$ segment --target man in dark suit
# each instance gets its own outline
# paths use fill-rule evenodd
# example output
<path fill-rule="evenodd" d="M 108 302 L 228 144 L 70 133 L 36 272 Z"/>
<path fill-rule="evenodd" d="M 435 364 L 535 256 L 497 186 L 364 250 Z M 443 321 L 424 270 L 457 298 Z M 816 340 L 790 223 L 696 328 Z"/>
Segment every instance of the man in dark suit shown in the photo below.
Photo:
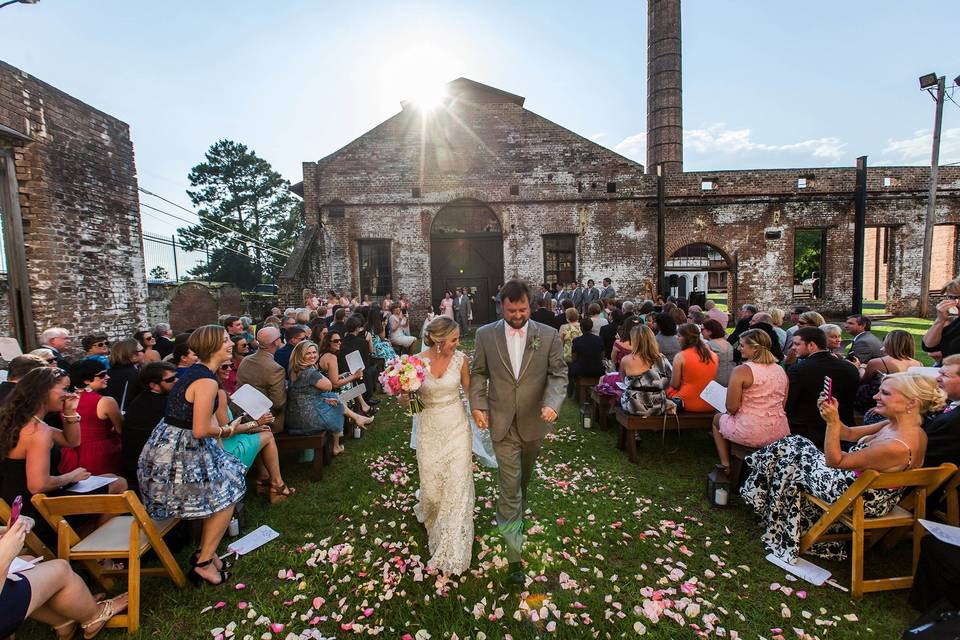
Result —
<path fill-rule="evenodd" d="M 595 285 L 594 279 L 588 279 L 587 283 L 587 287 L 583 295 L 582 300 L 581 315 L 584 315 L 587 309 L 591 303 L 599 303 L 600 297 L 600 291 Z"/>
<path fill-rule="evenodd" d="M 537 304 L 542 301 L 548 301 L 553 299 L 553 295 L 549 284 L 544 283 L 540 285 L 540 291 L 537 296 Z"/>
<path fill-rule="evenodd" d="M 791 433 L 807 437 L 822 451 L 826 424 L 820 415 L 817 403 L 823 388 L 824 378 L 828 376 L 833 380 L 832 395 L 838 400 L 840 418 L 843 424 L 854 425 L 854 399 L 860 381 L 858 368 L 851 363 L 836 357 L 827 351 L 825 332 L 815 327 L 804 327 L 796 332 L 793 338 L 793 345 L 801 360 L 788 371 L 789 389 L 785 407 Z"/>
<path fill-rule="evenodd" d="M 568 376 L 570 383 L 568 392 L 572 392 L 575 387 L 577 377 L 598 377 L 604 374 L 603 360 L 604 352 L 603 340 L 598 336 L 592 333 L 593 323 L 590 318 L 581 318 L 580 324 L 583 335 L 573 339 L 572 346 L 573 360 L 568 367 Z"/>
<path fill-rule="evenodd" d="M 757 306 L 750 304 L 744 304 L 741 308 L 739 317 L 736 324 L 735 330 L 728 336 L 728 340 L 735 348 L 738 344 L 740 334 L 749 329 L 752 318 L 758 311 Z"/>
<path fill-rule="evenodd" d="M 923 428 L 927 435 L 927 449 L 924 463 L 925 467 L 934 467 L 946 462 L 960 465 L 960 353 L 945 357 L 937 379 L 939 385 L 947 395 L 949 402 L 942 412 L 929 415 L 924 422 Z"/>
<path fill-rule="evenodd" d="M 287 377 L 289 377 L 288 365 L 293 350 L 298 343 L 305 339 L 310 334 L 306 326 L 295 324 L 284 331 L 285 344 L 272 354 L 274 361 L 282 367 Z"/>
<path fill-rule="evenodd" d="M 541 297 L 538 297 L 536 304 L 537 308 L 531 316 L 531 319 L 539 323 L 549 326 L 553 326 L 555 321 L 555 314 L 549 310 L 549 300 Z"/>
<path fill-rule="evenodd" d="M 860 364 L 865 364 L 872 359 L 882 357 L 882 342 L 870 331 L 871 325 L 871 319 L 864 315 L 854 315 L 847 318 L 844 325 L 846 330 L 854 338 L 847 354 L 849 358 L 856 357 Z"/>

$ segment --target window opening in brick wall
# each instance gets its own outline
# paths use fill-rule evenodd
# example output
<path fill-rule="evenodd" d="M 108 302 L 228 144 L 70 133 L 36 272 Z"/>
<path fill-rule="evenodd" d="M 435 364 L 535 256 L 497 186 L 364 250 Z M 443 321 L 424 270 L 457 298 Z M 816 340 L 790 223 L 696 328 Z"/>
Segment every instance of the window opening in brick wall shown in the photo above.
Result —
<path fill-rule="evenodd" d="M 577 183 L 577 189 L 578 193 L 582 193 L 584 189 L 583 183 L 579 181 Z"/>
<path fill-rule="evenodd" d="M 558 282 L 565 284 L 574 280 L 576 272 L 576 235 L 543 235 L 544 264 L 544 282 L 551 284 Z"/>
<path fill-rule="evenodd" d="M 824 295 L 823 288 L 825 273 L 826 237 L 826 229 L 796 229 L 794 236 L 794 299 L 822 299 Z"/>
<path fill-rule="evenodd" d="M 606 185 L 607 193 L 616 193 L 617 189 L 617 185 L 616 182 L 607 182 L 607 187 Z"/>
<path fill-rule="evenodd" d="M 807 188 L 808 184 L 807 183 L 807 178 L 801 177 L 797 179 L 797 188 L 799 189 L 803 189 Z"/>
<path fill-rule="evenodd" d="M 345 217 L 345 209 L 344 205 L 342 201 L 334 201 L 325 206 L 329 218 L 341 218 Z"/>
<path fill-rule="evenodd" d="M 883 187 L 895 187 L 900 186 L 901 182 L 899 178 L 890 176 L 883 177 Z"/>
<path fill-rule="evenodd" d="M 519 196 L 519 185 L 511 185 L 509 191 L 511 196 Z"/>
<path fill-rule="evenodd" d="M 390 240 L 358 240 L 359 272 L 361 295 L 383 296 L 392 290 L 392 278 Z"/>
<path fill-rule="evenodd" d="M 422 194 L 421 188 L 419 187 L 413 187 L 412 190 L 412 197 L 415 198 L 421 198 Z"/>
<path fill-rule="evenodd" d="M 717 185 L 716 179 L 701 179 L 701 191 L 711 191 L 715 189 Z"/>

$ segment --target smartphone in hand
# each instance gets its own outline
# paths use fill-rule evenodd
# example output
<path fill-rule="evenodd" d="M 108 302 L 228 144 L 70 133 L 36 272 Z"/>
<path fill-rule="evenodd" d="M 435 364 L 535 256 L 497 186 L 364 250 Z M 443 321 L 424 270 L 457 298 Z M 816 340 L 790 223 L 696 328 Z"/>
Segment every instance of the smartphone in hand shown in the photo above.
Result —
<path fill-rule="evenodd" d="M 8 528 L 12 528 L 17 521 L 19 517 L 22 507 L 23 499 L 22 501 L 22 496 L 18 495 L 13 501 L 11 508 L 11 515 L 8 524 Z"/>
<path fill-rule="evenodd" d="M 825 375 L 823 385 L 823 393 L 828 401 L 832 400 L 832 378 Z"/>

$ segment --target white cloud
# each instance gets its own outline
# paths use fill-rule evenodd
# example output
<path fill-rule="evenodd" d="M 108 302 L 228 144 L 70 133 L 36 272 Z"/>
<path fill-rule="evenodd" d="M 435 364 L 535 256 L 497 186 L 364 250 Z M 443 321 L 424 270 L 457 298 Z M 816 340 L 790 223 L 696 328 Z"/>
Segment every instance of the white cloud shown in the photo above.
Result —
<path fill-rule="evenodd" d="M 600 133 L 595 133 L 588 137 L 591 141 L 598 142 L 607 137 L 609 135 L 605 132 L 598 132 Z"/>
<path fill-rule="evenodd" d="M 897 162 L 911 164 L 929 164 L 931 159 L 932 143 L 932 132 L 928 130 L 915 131 L 913 137 L 897 140 L 889 138 L 887 146 L 883 149 L 883 153 L 895 156 Z M 942 129 L 939 162 L 943 164 L 960 160 L 960 128 Z"/>
<path fill-rule="evenodd" d="M 684 147 L 685 165 L 692 169 L 700 166 L 712 168 L 735 168 L 743 166 L 789 166 L 793 164 L 833 164 L 847 158 L 846 143 L 835 137 L 822 137 L 781 144 L 773 144 L 754 141 L 749 128 L 733 129 L 722 123 L 714 123 L 702 128 L 684 130 Z M 628 137 L 613 147 L 615 151 L 639 161 L 645 161 L 646 145 L 646 133 L 640 133 Z"/>

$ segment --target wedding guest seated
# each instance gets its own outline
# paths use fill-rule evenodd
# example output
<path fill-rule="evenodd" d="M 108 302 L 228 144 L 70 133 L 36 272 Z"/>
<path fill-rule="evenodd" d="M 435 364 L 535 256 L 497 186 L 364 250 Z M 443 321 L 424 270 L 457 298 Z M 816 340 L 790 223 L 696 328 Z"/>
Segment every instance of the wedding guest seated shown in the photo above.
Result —
<path fill-rule="evenodd" d="M 28 570 L 13 574 L 18 580 L 9 578 L 9 570 L 14 559 L 22 553 L 26 535 L 30 530 L 32 518 L 22 517 L 12 527 L 0 527 L 0 568 L 4 581 L 0 588 L 0 637 L 12 637 L 26 619 L 30 618 L 51 626 L 59 640 L 68 640 L 75 637 L 82 629 L 82 637 L 87 639 L 96 637 L 109 620 L 126 609 L 128 597 L 125 593 L 108 600 L 96 601 L 81 577 L 72 571 L 67 560 L 57 559 L 40 562 Z"/>
<path fill-rule="evenodd" d="M 41 358 L 37 356 L 27 354 L 15 357 L 10 361 L 7 371 L 7 379 L 0 384 L 0 406 L 4 403 L 19 381 L 22 377 L 34 369 L 47 366 L 47 363 Z"/>
<path fill-rule="evenodd" d="M 216 415 L 220 427 L 233 427 L 229 436 L 221 439 L 221 445 L 224 450 L 240 460 L 248 471 L 256 464 L 257 493 L 268 493 L 271 504 L 280 502 L 294 495 L 297 490 L 286 485 L 280 472 L 279 455 L 273 432 L 270 427 L 275 417 L 268 412 L 256 420 L 239 420 L 234 423 L 234 417 L 229 404 L 229 394 L 223 388 L 223 383 L 232 371 L 232 364 L 228 362 L 221 365 L 216 373 L 219 387 Z M 235 338 L 243 336 L 232 336 L 231 339 Z"/>
<path fill-rule="evenodd" d="M 31 351 L 28 355 L 36 356 L 43 360 L 46 366 L 60 369 L 53 351 L 47 348 L 38 348 Z"/>
<path fill-rule="evenodd" d="M 54 447 L 74 447 L 81 443 L 80 417 L 77 413 L 78 395 L 67 392 L 70 380 L 66 372 L 58 368 L 42 367 L 31 371 L 22 377 L 0 410 L 0 496 L 10 505 L 17 496 L 22 496 L 23 504 L 21 513 L 35 519 L 35 532 L 48 547 L 57 548 L 57 534 L 35 510 L 30 499 L 35 494 L 59 495 L 66 486 L 90 477 L 91 473 L 81 466 L 63 475 L 51 475 L 51 453 Z M 49 426 L 41 417 L 48 412 L 57 412 L 62 416 L 63 430 Z M 120 479 L 106 486 L 109 493 L 120 493 L 127 488 L 126 481 Z"/>
<path fill-rule="evenodd" d="M 373 312 L 368 315 L 365 329 L 371 337 L 373 344 L 373 351 L 374 357 L 379 358 L 386 362 L 396 358 L 397 354 L 393 347 L 390 343 L 385 334 L 385 330 L 382 317 L 380 313 Z M 320 344 L 323 342 L 315 342 L 315 344 Z"/>
<path fill-rule="evenodd" d="M 674 357 L 680 352 L 681 348 L 679 340 L 677 336 L 677 326 L 669 312 L 662 312 L 655 315 L 653 321 L 659 353 L 661 353 L 672 362 Z"/>
<path fill-rule="evenodd" d="M 785 351 L 786 347 L 787 333 L 782 327 L 786 313 L 781 308 L 771 308 L 769 312 L 773 329 L 779 339 L 779 344 L 782 351 Z"/>
<path fill-rule="evenodd" d="M 632 315 L 625 318 L 620 325 L 616 339 L 610 353 L 611 362 L 615 370 L 619 371 L 619 364 L 622 359 L 633 351 L 633 346 L 631 342 L 631 337 L 633 328 L 641 324 L 641 319 Z"/>
<path fill-rule="evenodd" d="M 141 364 L 152 362 L 160 361 L 162 357 L 159 352 L 154 347 L 156 339 L 151 330 L 147 329 L 145 330 L 138 330 L 133 336 L 143 350 L 141 360 Z"/>
<path fill-rule="evenodd" d="M 225 583 L 230 577 L 217 554 L 217 548 L 227 529 L 237 503 L 244 496 L 246 470 L 241 462 L 218 446 L 216 439 L 231 436 L 235 426 L 220 427 L 216 416 L 219 400 L 215 370 L 231 359 L 232 342 L 222 325 L 207 325 L 194 330 L 188 344 L 200 361 L 179 377 L 169 395 L 164 419 L 155 428 L 143 449 L 139 462 L 138 477 L 143 502 L 149 515 L 155 519 L 174 517 L 203 520 L 200 546 L 191 560 L 190 580 L 217 585 Z"/>
<path fill-rule="evenodd" d="M 57 327 L 53 327 L 43 331 L 40 340 L 40 347 L 48 349 L 54 357 L 57 367 L 67 370 L 71 362 L 65 355 L 70 346 L 72 339 L 69 333 L 65 328 Z"/>
<path fill-rule="evenodd" d="M 309 341 L 304 341 L 298 345 L 291 357 L 290 374 L 290 386 L 288 394 L 286 431 L 292 435 L 315 435 L 324 431 L 330 433 L 333 439 L 333 454 L 338 455 L 344 451 L 341 441 L 343 431 L 346 408 L 338 399 L 330 380 L 321 373 L 317 366 L 319 359 L 319 350 L 316 344 Z"/>
<path fill-rule="evenodd" d="M 635 311 L 635 315 L 639 317 L 643 323 L 646 323 L 647 316 L 655 312 L 654 305 L 653 301 L 649 300 L 645 300 Z"/>
<path fill-rule="evenodd" d="M 306 339 L 308 332 L 306 326 L 298 324 L 294 324 L 287 327 L 284 331 L 284 344 L 273 355 L 275 361 L 286 371 L 288 371 L 289 359 L 293 350 L 298 343 Z"/>
<path fill-rule="evenodd" d="M 637 325 L 631 332 L 632 353 L 624 357 L 620 362 L 620 370 L 624 377 L 625 389 L 620 398 L 620 407 L 626 413 L 643 417 L 662 415 L 668 411 L 667 404 L 673 405 L 665 393 L 670 383 L 672 368 L 668 359 L 660 353 L 654 333 L 646 325 Z"/>
<path fill-rule="evenodd" d="M 330 331 L 335 331 L 342 334 L 345 330 L 345 322 L 347 310 L 346 308 L 341 306 L 335 309 L 332 320 L 329 326 Z"/>
<path fill-rule="evenodd" d="M 825 323 L 818 328 L 825 333 L 827 344 L 827 351 L 836 357 L 844 358 L 845 356 L 842 344 L 842 328 L 838 325 L 831 323 Z"/>
<path fill-rule="evenodd" d="M 798 556 L 800 538 L 822 515 L 823 511 L 804 499 L 806 492 L 832 505 L 856 481 L 860 471 L 896 472 L 924 466 L 927 438 L 921 427 L 923 416 L 944 408 L 946 396 L 933 379 L 919 374 L 897 373 L 885 379 L 878 394 L 876 410 L 887 419 L 883 422 L 859 427 L 848 427 L 840 417 L 837 399 L 821 397 L 817 403 L 826 427 L 823 453 L 805 437 L 792 435 L 777 441 L 746 457 L 751 472 L 740 491 L 742 497 L 764 521 L 765 531 L 761 538 L 767 551 L 792 564 Z M 883 516 L 896 506 L 902 496 L 902 488 L 872 490 L 864 494 L 864 516 L 870 518 Z M 842 560 L 845 554 L 841 541 L 815 543 L 810 552 L 832 560 Z M 841 441 L 856 443 L 848 452 L 842 450 Z M 800 329 L 795 339 L 808 330 Z M 829 360 L 840 362 L 826 354 Z"/>
<path fill-rule="evenodd" d="M 272 404 L 269 412 L 275 417 L 270 426 L 274 433 L 284 432 L 285 410 L 287 399 L 285 383 L 287 374 L 274 358 L 274 354 L 279 348 L 281 339 L 279 329 L 273 326 L 267 326 L 258 331 L 256 337 L 259 347 L 257 351 L 242 360 L 237 370 L 237 388 L 249 384 L 258 391 L 269 398 Z"/>
<path fill-rule="evenodd" d="M 237 371 L 241 362 L 246 356 L 250 354 L 250 344 L 244 334 L 231 335 L 231 340 L 233 344 L 233 351 L 227 372 L 222 381 L 223 388 L 230 396 L 237 390 Z"/>
<path fill-rule="evenodd" d="M 189 334 L 182 334 L 176 338 L 173 349 L 171 353 L 171 362 L 175 365 L 178 375 L 182 375 L 187 369 L 197 363 L 197 357 L 189 347 L 188 342 Z"/>
<path fill-rule="evenodd" d="M 574 339 L 578 338 L 583 334 L 580 322 L 579 314 L 575 308 L 568 308 L 565 312 L 566 323 L 560 329 L 560 336 L 563 346 L 564 360 L 569 365 L 573 360 L 572 344 Z"/>
<path fill-rule="evenodd" d="M 705 302 L 704 309 L 707 315 L 710 318 L 716 321 L 725 329 L 729 322 L 729 314 L 719 309 L 714 301 L 709 299 Z"/>
<path fill-rule="evenodd" d="M 873 359 L 882 357 L 882 342 L 871 332 L 872 320 L 866 315 L 852 315 L 847 318 L 844 326 L 853 339 L 848 354 L 851 360 L 855 358 L 862 363 L 866 363 Z"/>
<path fill-rule="evenodd" d="M 792 338 L 796 331 L 803 327 L 799 322 L 800 316 L 811 309 L 805 305 L 799 305 L 792 308 L 790 318 L 791 326 L 786 331 L 786 344 L 785 348 L 789 349 L 792 344 Z"/>
<path fill-rule="evenodd" d="M 350 353 L 357 352 L 360 356 L 363 366 L 361 379 L 365 386 L 366 390 L 363 395 L 364 400 L 369 406 L 380 403 L 372 397 L 376 385 L 378 372 L 371 359 L 371 343 L 367 338 L 366 333 L 363 328 L 364 318 L 356 313 L 345 320 L 345 329 L 342 339 L 341 348 L 338 354 L 338 360 L 339 370 L 349 371 L 346 356 Z"/>
<path fill-rule="evenodd" d="M 731 373 L 735 365 L 734 360 L 734 347 L 726 340 L 726 331 L 716 320 L 709 318 L 703 322 L 702 335 L 708 347 L 718 356 L 718 367 L 715 381 L 724 386 L 728 386 Z"/>
<path fill-rule="evenodd" d="M 733 332 L 728 337 L 728 341 L 733 345 L 738 345 L 739 335 L 750 328 L 750 322 L 754 314 L 758 312 L 757 306 L 750 304 L 743 304 L 740 310 L 740 314 Z"/>
<path fill-rule="evenodd" d="M 893 373 L 904 372 L 913 367 L 919 367 L 923 365 L 915 357 L 915 343 L 912 335 L 903 330 L 897 329 L 886 334 L 883 341 L 881 357 L 875 358 L 862 365 L 857 360 L 852 360 L 854 365 L 859 365 L 861 380 L 855 399 L 855 410 L 861 413 L 865 413 L 874 407 L 875 402 L 872 397 L 878 392 L 883 376 Z"/>
<path fill-rule="evenodd" d="M 667 312 L 673 320 L 676 326 L 680 327 L 679 326 L 683 324 L 687 323 L 688 320 L 686 312 L 678 306 L 667 311 Z"/>
<path fill-rule="evenodd" d="M 167 397 L 177 380 L 177 369 L 171 362 L 155 362 L 145 365 L 140 372 L 140 381 L 145 390 L 130 403 L 123 418 L 123 427 L 121 433 L 121 460 L 122 474 L 130 483 L 132 488 L 136 488 L 137 470 L 138 461 L 143 448 L 153 430 L 163 418 L 165 410 Z"/>
<path fill-rule="evenodd" d="M 601 328 L 598 334 L 603 343 L 603 354 L 608 358 L 611 354 L 625 316 L 621 309 L 614 306 L 607 317 L 608 321 L 607 325 Z"/>
<path fill-rule="evenodd" d="M 702 339 L 700 330 L 695 324 L 686 323 L 677 328 L 681 350 L 674 358 L 670 387 L 667 392 L 670 399 L 679 400 L 678 407 L 686 412 L 711 413 L 716 410 L 699 395 L 716 376 L 718 368 L 718 356 L 713 353 Z"/>
<path fill-rule="evenodd" d="M 549 308 L 550 298 L 538 297 L 536 304 L 536 310 L 531 315 L 530 319 L 546 326 L 552 326 L 555 314 L 550 311 Z"/>
<path fill-rule="evenodd" d="M 587 308 L 586 317 L 590 319 L 592 323 L 592 333 L 599 337 L 600 329 L 609 322 L 601 315 L 601 306 L 597 303 L 591 303 Z"/>
<path fill-rule="evenodd" d="M 325 342 L 319 346 L 319 358 L 316 364 L 317 368 L 330 380 L 334 391 L 341 394 L 353 387 L 355 382 L 362 378 L 363 370 L 350 374 L 348 370 L 341 375 L 339 365 L 339 355 L 342 350 L 342 336 L 338 333 L 331 331 L 327 333 Z M 356 400 L 363 415 L 359 416 L 346 406 L 345 412 L 347 416 L 354 420 L 362 427 L 373 421 L 371 409 L 366 403 L 362 396 L 358 396 Z"/>
<path fill-rule="evenodd" d="M 803 436 L 810 440 L 820 449 L 823 445 L 826 425 L 817 406 L 817 400 L 823 389 L 825 376 L 832 378 L 832 396 L 838 400 L 841 419 L 845 424 L 854 424 L 854 400 L 859 381 L 859 373 L 856 366 L 845 360 L 836 358 L 826 350 L 826 336 L 819 328 L 806 326 L 796 332 L 793 338 L 793 350 L 801 359 L 796 365 L 788 369 L 789 387 L 785 409 L 792 434 Z"/>
<path fill-rule="evenodd" d="M 937 466 L 946 462 L 960 465 L 960 353 L 945 357 L 937 378 L 938 385 L 946 394 L 948 403 L 941 412 L 929 414 L 923 424 L 923 428 L 928 437 L 927 453 L 925 464 L 929 466 Z"/>
<path fill-rule="evenodd" d="M 156 339 L 155 348 L 163 360 L 172 353 L 174 343 L 172 339 L 173 335 L 173 331 L 168 323 L 158 323 L 153 328 L 153 335 Z"/>
<path fill-rule="evenodd" d="M 83 359 L 92 359 L 100 361 L 109 370 L 109 357 L 110 348 L 109 341 L 106 334 L 93 334 L 85 336 L 81 339 L 81 344 L 84 351 Z"/>
<path fill-rule="evenodd" d="M 409 326 L 409 318 L 403 313 L 399 303 L 393 303 L 390 308 L 390 314 L 388 318 L 388 328 L 390 343 L 405 353 L 415 353 L 416 349 L 416 338 L 410 335 Z"/>
<path fill-rule="evenodd" d="M 604 373 L 603 359 L 604 355 L 602 339 L 591 332 L 593 322 L 588 318 L 583 318 L 580 323 L 583 335 L 573 339 L 572 346 L 573 359 L 568 368 L 568 377 L 571 382 L 571 388 L 575 388 L 577 378 L 585 377 L 601 377 Z"/>
<path fill-rule="evenodd" d="M 139 381 L 139 367 L 142 361 L 143 348 L 134 338 L 119 341 L 111 346 L 109 380 L 104 390 L 104 394 L 114 399 L 123 411 L 128 403 L 134 399 L 143 389 Z"/>
<path fill-rule="evenodd" d="M 713 417 L 713 434 L 722 470 L 726 472 L 730 465 L 730 442 L 753 448 L 763 447 L 790 434 L 787 418 L 783 408 L 787 393 L 788 378 L 786 374 L 770 350 L 771 342 L 769 335 L 758 329 L 751 329 L 740 335 L 740 350 L 743 355 L 745 362 L 734 369 L 730 377 L 726 400 L 726 412 Z"/>
<path fill-rule="evenodd" d="M 771 340 L 771 352 L 779 363 L 783 358 L 783 352 L 779 345 L 778 337 L 774 330 L 772 322 L 772 317 L 767 312 L 758 312 L 752 316 L 749 327 L 762 330 L 767 333 Z"/>
<path fill-rule="evenodd" d="M 113 398 L 102 394 L 108 384 L 110 374 L 100 361 L 84 359 L 72 365 L 70 373 L 71 381 L 79 397 L 77 412 L 80 417 L 81 440 L 78 446 L 62 449 L 59 471 L 63 475 L 81 466 L 94 475 L 122 475 L 121 448 L 122 417 L 119 406 Z"/>

